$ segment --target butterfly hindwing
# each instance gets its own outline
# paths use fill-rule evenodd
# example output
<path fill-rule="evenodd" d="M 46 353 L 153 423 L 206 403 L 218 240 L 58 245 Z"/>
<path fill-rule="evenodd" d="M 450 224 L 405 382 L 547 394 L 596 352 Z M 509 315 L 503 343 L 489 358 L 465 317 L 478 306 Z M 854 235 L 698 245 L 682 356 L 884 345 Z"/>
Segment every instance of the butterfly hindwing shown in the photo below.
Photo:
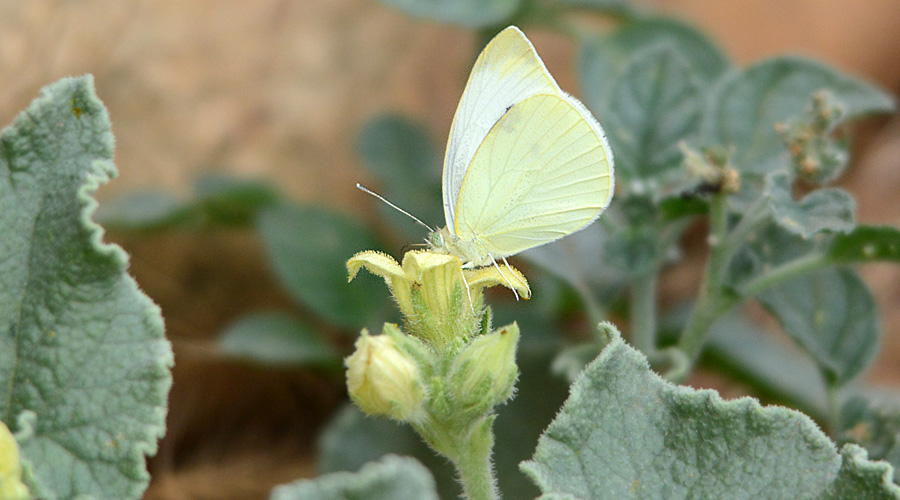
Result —
<path fill-rule="evenodd" d="M 462 241 L 479 241 L 485 250 L 498 259 L 552 241 L 584 227 L 596 218 L 609 203 L 613 191 L 612 157 L 600 127 L 586 109 L 575 99 L 560 92 L 532 96 L 511 107 L 490 130 L 475 152 L 460 188 L 455 210 L 455 232 Z"/>

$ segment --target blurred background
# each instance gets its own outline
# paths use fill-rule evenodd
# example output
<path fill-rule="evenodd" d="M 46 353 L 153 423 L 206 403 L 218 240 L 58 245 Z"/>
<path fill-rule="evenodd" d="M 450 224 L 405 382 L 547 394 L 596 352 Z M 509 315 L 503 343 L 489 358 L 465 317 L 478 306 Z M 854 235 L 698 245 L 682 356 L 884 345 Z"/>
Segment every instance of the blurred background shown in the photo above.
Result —
<path fill-rule="evenodd" d="M 378 112 L 392 111 L 414 117 L 424 124 L 441 150 L 478 44 L 473 31 L 414 19 L 372 0 L 168 0 L 126 2 L 109 0 L 51 1 L 3 0 L 0 4 L 0 123 L 6 124 L 34 98 L 41 87 L 64 76 L 94 73 L 98 94 L 109 109 L 117 142 L 118 179 L 99 192 L 100 202 L 134 190 L 159 189 L 187 197 L 198 175 L 214 173 L 269 180 L 291 199 L 357 215 L 376 225 L 372 201 L 353 186 L 372 179 L 358 159 L 354 143 L 362 125 Z M 177 358 L 167 434 L 151 464 L 152 481 L 147 499 L 263 498 L 271 485 L 315 474 L 314 449 L 317 432 L 345 399 L 340 377 L 316 370 L 265 368 L 221 356 L 214 340 L 224 327 L 244 312 L 291 307 L 292 300 L 272 276 L 257 238 L 249 228 L 140 234 L 112 231 L 109 236 L 132 254 L 132 274 L 162 309 Z M 900 94 L 900 10 L 895 0 L 818 0 L 721 2 L 717 0 L 643 0 L 635 3 L 684 19 L 700 27 L 740 65 L 785 52 L 809 55 L 873 82 L 894 95 Z M 857 196 L 861 223 L 900 225 L 900 117 L 869 118 L 858 126 L 854 166 L 840 183 Z M 867 380 L 900 387 L 900 268 L 886 264 L 864 266 L 861 273 L 876 294 L 884 325 L 883 348 Z M 560 35 L 523 26 L 561 87 L 577 95 L 575 43 Z M 670 303 L 696 292 L 702 255 L 688 252 L 688 264 L 664 275 L 661 301 Z M 740 387 L 700 374 L 691 383 L 723 389 L 726 395 L 741 394 Z M 702 248 L 703 231 L 690 231 L 688 247 Z M 335 342 L 347 346 L 353 339 L 337 336 Z"/>

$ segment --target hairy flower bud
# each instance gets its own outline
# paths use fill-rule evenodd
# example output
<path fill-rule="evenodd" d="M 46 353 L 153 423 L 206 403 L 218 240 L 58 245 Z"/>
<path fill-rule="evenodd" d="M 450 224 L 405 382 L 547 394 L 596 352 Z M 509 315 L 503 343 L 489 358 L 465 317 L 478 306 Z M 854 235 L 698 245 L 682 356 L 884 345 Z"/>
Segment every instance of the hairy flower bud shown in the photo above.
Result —
<path fill-rule="evenodd" d="M 411 420 L 422 409 L 426 394 L 421 378 L 419 368 L 414 358 L 398 349 L 393 338 L 387 335 L 370 336 L 365 329 L 356 344 L 356 351 L 346 359 L 348 391 L 354 402 L 365 412 L 371 415 L 385 415 L 396 420 L 405 421 Z"/>
<path fill-rule="evenodd" d="M 450 389 L 455 402 L 465 408 L 480 412 L 486 411 L 495 405 L 505 402 L 512 396 L 518 371 L 515 361 L 515 352 L 519 336 L 519 329 L 516 322 L 488 334 L 476 337 L 453 360 L 450 371 Z"/>

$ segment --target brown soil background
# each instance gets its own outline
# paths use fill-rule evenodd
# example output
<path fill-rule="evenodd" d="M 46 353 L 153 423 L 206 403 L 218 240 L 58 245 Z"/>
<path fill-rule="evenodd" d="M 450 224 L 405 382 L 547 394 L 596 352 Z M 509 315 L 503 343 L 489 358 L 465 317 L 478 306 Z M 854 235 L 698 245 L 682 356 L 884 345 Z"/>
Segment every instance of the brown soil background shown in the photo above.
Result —
<path fill-rule="evenodd" d="M 99 192 L 100 199 L 139 188 L 163 188 L 185 195 L 199 172 L 219 172 L 272 179 L 293 198 L 362 214 L 371 202 L 352 187 L 367 176 L 354 155 L 353 138 L 360 126 L 376 112 L 390 110 L 412 115 L 428 124 L 435 138 L 445 137 L 475 50 L 473 34 L 464 30 L 411 19 L 370 0 L 168 0 L 125 2 L 111 0 L 51 1 L 6 0 L 0 3 L 0 123 L 6 124 L 36 96 L 40 87 L 67 75 L 94 73 L 99 94 L 109 108 L 117 140 L 119 179 Z M 287 307 L 291 302 L 271 279 L 251 233 L 212 233 L 142 236 L 110 235 L 132 254 L 132 271 L 147 293 L 162 306 L 177 358 L 168 433 L 151 465 L 153 480 L 147 499 L 263 499 L 271 485 L 314 473 L 309 455 L 317 428 L 342 399 L 340 386 L 320 373 L 267 371 L 220 359 L 211 340 L 222 326 L 246 310 Z M 654 0 L 641 3 L 700 24 L 740 65 L 784 51 L 811 55 L 880 84 L 895 95 L 900 94 L 900 11 L 895 0 L 819 0 L 722 2 L 718 0 Z M 894 115 L 861 125 L 854 170 L 841 182 L 858 197 L 860 222 L 900 225 L 900 119 Z M 877 295 L 885 327 L 884 346 L 868 381 L 900 386 L 900 267 L 873 264 L 862 271 Z M 578 93 L 573 71 L 574 47 L 570 41 L 550 33 L 530 29 L 529 35 L 562 87 Z M 697 265 L 687 265 L 669 275 L 662 300 L 672 301 L 697 289 Z"/>

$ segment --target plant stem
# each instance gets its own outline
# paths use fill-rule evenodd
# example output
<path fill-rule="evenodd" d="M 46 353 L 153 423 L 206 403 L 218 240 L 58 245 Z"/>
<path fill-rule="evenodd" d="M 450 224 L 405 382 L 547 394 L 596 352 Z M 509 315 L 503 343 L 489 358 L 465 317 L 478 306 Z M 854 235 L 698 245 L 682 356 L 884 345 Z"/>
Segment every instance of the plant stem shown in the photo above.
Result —
<path fill-rule="evenodd" d="M 823 254 L 817 253 L 808 254 L 782 264 L 769 271 L 750 280 L 741 289 L 743 295 L 748 298 L 755 296 L 765 289 L 774 285 L 788 280 L 803 274 L 808 273 L 830 264 L 827 259 Z"/>
<path fill-rule="evenodd" d="M 463 489 L 463 497 L 467 500 L 499 500 L 500 496 L 491 462 L 491 457 L 494 440 L 492 426 L 496 415 L 487 415 L 481 418 L 464 423 L 458 422 L 454 423 L 442 422 L 432 418 L 413 427 L 432 448 L 452 462 L 458 473 L 458 481 Z"/>
<path fill-rule="evenodd" d="M 493 434 L 491 428 L 494 418 L 491 416 L 478 423 L 469 439 L 460 439 L 458 442 L 460 450 L 454 462 L 459 475 L 459 480 L 463 487 L 465 498 L 469 500 L 496 500 L 500 498 L 491 462 L 491 452 L 493 445 Z"/>
<path fill-rule="evenodd" d="M 657 350 L 656 311 L 656 300 L 657 274 L 651 271 L 636 277 L 632 285 L 631 294 L 630 322 L 632 329 L 632 341 L 635 347 L 650 358 Z"/>
<path fill-rule="evenodd" d="M 727 236 L 727 217 L 726 196 L 721 193 L 713 197 L 710 207 L 710 229 L 709 240 L 710 254 L 704 274 L 697 303 L 692 311 L 677 347 L 686 355 L 687 363 L 676 372 L 671 372 L 667 377 L 676 382 L 680 382 L 690 371 L 700 353 L 708 335 L 709 329 L 716 318 L 733 305 L 734 301 L 726 299 L 721 293 L 722 276 L 730 259 L 729 250 L 724 243 Z"/>

